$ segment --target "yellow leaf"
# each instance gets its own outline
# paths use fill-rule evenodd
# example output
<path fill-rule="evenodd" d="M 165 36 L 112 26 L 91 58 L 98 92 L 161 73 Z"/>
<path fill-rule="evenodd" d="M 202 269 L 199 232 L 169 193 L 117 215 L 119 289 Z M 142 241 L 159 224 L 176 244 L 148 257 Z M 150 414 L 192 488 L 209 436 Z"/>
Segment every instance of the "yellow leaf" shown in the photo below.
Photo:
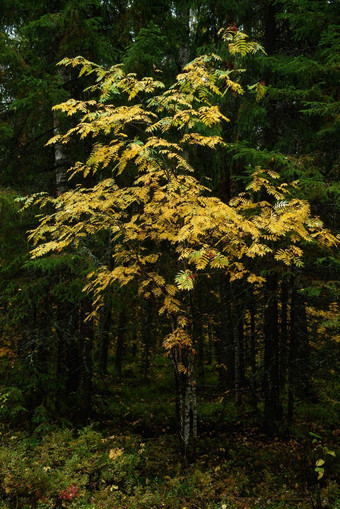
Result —
<path fill-rule="evenodd" d="M 111 449 L 109 452 L 109 459 L 114 460 L 118 458 L 123 454 L 123 450 L 119 448 L 115 448 L 117 449 Z"/>

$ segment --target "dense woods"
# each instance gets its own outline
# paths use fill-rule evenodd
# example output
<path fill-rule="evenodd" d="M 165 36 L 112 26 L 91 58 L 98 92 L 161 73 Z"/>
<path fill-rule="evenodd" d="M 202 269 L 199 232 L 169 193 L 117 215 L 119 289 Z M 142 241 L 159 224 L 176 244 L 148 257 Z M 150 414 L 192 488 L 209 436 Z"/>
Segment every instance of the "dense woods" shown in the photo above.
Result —
<path fill-rule="evenodd" d="M 254 508 L 340 508 L 339 471 L 339 189 L 339 10 L 336 0 L 183 1 L 119 0 L 2 0 L 0 7 L 0 162 L 0 500 L 2 508 Z"/>

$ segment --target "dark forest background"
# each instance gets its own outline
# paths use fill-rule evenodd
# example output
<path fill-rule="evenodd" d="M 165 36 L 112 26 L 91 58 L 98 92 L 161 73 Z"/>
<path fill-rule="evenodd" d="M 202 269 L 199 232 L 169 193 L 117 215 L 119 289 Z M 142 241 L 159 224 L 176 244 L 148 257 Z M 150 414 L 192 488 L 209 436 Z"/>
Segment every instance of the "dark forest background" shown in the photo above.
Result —
<path fill-rule="evenodd" d="M 245 84 L 263 86 L 261 98 L 249 87 L 244 95 L 227 94 L 219 106 L 231 121 L 222 128 L 228 148 L 191 154 L 197 178 L 226 204 L 244 189 L 251 170 L 258 166 L 276 171 L 285 182 L 299 181 L 295 196 L 309 202 L 312 212 L 339 239 L 339 6 L 335 0 L 204 0 L 112 0 L 1 0 L 0 5 L 0 437 L 0 507 L 159 508 L 340 507 L 340 495 L 336 482 L 339 469 L 339 260 L 334 249 L 323 251 L 312 245 L 305 248 L 302 267 L 251 260 L 266 281 L 260 288 L 243 279 L 232 280 L 220 270 L 208 281 L 197 278 L 190 300 L 195 347 L 198 435 L 184 452 L 178 437 L 178 381 L 162 345 L 169 328 L 152 297 L 141 296 L 135 283 L 122 287 L 116 284 L 107 289 L 102 307 L 93 320 L 83 321 L 91 311 L 92 296 L 83 291 L 88 275 L 100 264 L 111 265 L 113 246 L 105 235 L 81 248 L 31 260 L 27 231 L 37 227 L 39 210 L 33 207 L 20 212 L 21 197 L 45 191 L 56 198 L 77 184 L 67 179 L 65 170 L 88 153 L 87 140 L 62 147 L 44 146 L 50 138 L 71 128 L 73 120 L 51 110 L 54 105 L 71 98 L 87 99 L 84 89 L 93 83 L 88 76 L 79 77 L 77 69 L 56 66 L 62 58 L 81 56 L 105 67 L 122 62 L 126 71 L 156 78 L 171 86 L 180 70 L 196 56 L 208 53 L 224 54 L 218 30 L 244 31 L 251 40 L 259 42 L 266 51 L 244 58 Z M 232 71 L 232 59 L 225 64 Z M 87 186 L 95 185 L 89 176 Z"/>

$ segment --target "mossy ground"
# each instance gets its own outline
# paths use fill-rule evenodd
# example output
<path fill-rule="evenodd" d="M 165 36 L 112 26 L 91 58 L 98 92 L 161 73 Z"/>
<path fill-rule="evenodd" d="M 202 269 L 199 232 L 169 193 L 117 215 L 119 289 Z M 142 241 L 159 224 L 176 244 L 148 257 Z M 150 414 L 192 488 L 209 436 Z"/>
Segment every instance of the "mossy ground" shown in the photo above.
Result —
<path fill-rule="evenodd" d="M 275 433 L 268 435 L 263 428 L 260 408 L 257 412 L 245 401 L 242 409 L 236 406 L 232 394 L 224 394 L 217 390 L 213 371 L 208 371 L 204 380 L 198 385 L 199 403 L 199 436 L 196 446 L 195 460 L 186 470 L 180 460 L 176 431 L 174 394 L 168 389 L 173 385 L 171 371 L 162 359 L 154 364 L 149 384 L 143 384 L 136 366 L 131 365 L 119 379 L 109 375 L 97 378 L 96 395 L 93 400 L 94 415 L 88 426 L 77 428 L 66 422 L 63 426 L 49 417 L 30 433 L 23 426 L 9 427 L 8 423 L 2 427 L 0 454 L 0 509 L 37 508 L 42 509 L 63 507 L 91 509 L 140 509 L 145 508 L 192 509 L 301 508 L 340 508 L 340 491 L 335 481 L 340 472 L 339 431 L 337 427 L 338 406 L 327 392 L 325 384 L 319 383 L 320 400 L 317 404 L 297 405 L 295 425 L 280 424 Z M 323 460 L 324 476 L 319 480 L 315 468 L 317 460 Z"/>

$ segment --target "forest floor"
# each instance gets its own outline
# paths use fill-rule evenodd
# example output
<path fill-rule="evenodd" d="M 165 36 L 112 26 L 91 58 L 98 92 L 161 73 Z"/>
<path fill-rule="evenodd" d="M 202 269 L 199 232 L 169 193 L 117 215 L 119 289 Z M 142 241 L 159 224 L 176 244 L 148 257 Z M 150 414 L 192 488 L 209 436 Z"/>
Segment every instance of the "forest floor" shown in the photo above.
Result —
<path fill-rule="evenodd" d="M 320 399 L 317 404 L 297 405 L 295 423 L 289 426 L 284 420 L 271 435 L 264 431 L 260 407 L 257 411 L 246 403 L 240 408 L 235 405 L 232 395 L 218 392 L 213 375 L 208 373 L 198 386 L 199 437 L 196 444 L 196 459 L 188 468 L 184 468 L 179 455 L 175 421 L 175 399 L 168 389 L 173 383 L 166 361 L 160 361 L 153 369 L 151 381 L 147 386 L 136 379 L 135 366 L 127 367 L 119 380 L 110 375 L 98 378 L 93 403 L 94 415 L 86 427 L 74 427 L 67 421 L 55 423 L 41 411 L 41 420 L 29 433 L 24 426 L 10 427 L 8 423 L 3 423 L 0 439 L 0 509 L 29 508 L 138 509 L 166 508 L 171 509 L 219 509 L 340 508 L 340 490 L 336 480 L 340 473 L 340 455 L 339 404 L 331 399 L 336 387 L 327 390 L 327 384 L 318 382 L 317 389 Z"/>

